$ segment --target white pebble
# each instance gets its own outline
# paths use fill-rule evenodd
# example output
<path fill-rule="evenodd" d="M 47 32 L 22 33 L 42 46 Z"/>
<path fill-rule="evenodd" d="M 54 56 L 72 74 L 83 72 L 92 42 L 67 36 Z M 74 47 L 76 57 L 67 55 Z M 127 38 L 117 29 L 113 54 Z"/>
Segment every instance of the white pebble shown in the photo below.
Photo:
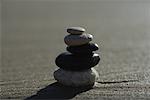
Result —
<path fill-rule="evenodd" d="M 75 87 L 84 86 L 93 86 L 96 80 L 98 80 L 99 76 L 97 71 L 93 68 L 83 71 L 78 71 L 80 72 L 75 71 L 77 72 L 73 71 L 69 71 L 61 69 L 56 70 L 54 73 L 54 78 L 60 83 L 64 85 Z"/>
<path fill-rule="evenodd" d="M 69 27 L 67 30 L 68 33 L 75 35 L 79 35 L 85 32 L 85 29 L 81 27 Z"/>

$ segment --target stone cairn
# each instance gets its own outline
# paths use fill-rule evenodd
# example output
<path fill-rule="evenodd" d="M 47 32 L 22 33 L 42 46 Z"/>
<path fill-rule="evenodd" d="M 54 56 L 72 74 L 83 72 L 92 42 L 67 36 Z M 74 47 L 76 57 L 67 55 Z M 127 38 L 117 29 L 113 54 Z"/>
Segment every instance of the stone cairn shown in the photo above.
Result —
<path fill-rule="evenodd" d="M 93 36 L 90 34 L 83 33 L 85 32 L 85 29 L 81 27 L 71 27 L 67 29 L 67 33 L 68 31 L 69 35 L 65 36 L 64 41 L 66 43 L 67 47 L 66 49 L 68 52 L 61 53 L 56 59 L 55 62 L 59 69 L 54 72 L 54 78 L 60 83 L 67 86 L 77 87 L 82 86 L 93 86 L 95 82 L 99 77 L 98 73 L 97 72 L 93 67 L 97 65 L 99 63 L 100 59 L 99 55 L 93 52 L 99 49 L 98 45 L 94 43 L 91 43 Z"/>

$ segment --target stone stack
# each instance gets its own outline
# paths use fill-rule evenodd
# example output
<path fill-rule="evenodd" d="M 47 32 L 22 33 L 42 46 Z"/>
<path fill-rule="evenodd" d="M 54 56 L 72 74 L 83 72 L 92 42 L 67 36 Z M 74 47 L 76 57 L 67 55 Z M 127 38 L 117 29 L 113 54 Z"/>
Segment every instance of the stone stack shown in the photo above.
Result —
<path fill-rule="evenodd" d="M 55 62 L 59 69 L 54 72 L 54 78 L 60 83 L 64 85 L 76 87 L 83 86 L 93 86 L 96 80 L 99 76 L 97 72 L 93 67 L 97 65 L 99 63 L 100 59 L 99 55 L 93 52 L 99 49 L 98 45 L 94 43 L 91 43 L 93 36 L 90 34 L 83 33 L 85 32 L 85 29 L 80 27 L 71 27 L 67 29 L 67 33 L 68 31 L 69 35 L 65 36 L 64 41 L 66 43 L 67 47 L 66 49 L 68 52 L 61 53 L 56 59 Z"/>

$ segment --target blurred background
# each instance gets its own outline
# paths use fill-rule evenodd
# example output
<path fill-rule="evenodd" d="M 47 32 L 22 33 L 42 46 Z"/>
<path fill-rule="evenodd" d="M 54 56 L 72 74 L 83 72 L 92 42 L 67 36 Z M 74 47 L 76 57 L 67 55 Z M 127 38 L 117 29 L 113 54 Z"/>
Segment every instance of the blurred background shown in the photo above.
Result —
<path fill-rule="evenodd" d="M 3 93 L 1 95 L 6 98 L 9 97 L 21 97 L 29 95 L 33 92 L 44 86 L 53 82 L 53 73 L 56 68 L 55 61 L 56 56 L 65 51 L 66 46 L 63 40 L 65 35 L 67 35 L 66 28 L 72 26 L 80 26 L 85 28 L 87 33 L 91 33 L 94 37 L 93 41 L 99 45 L 100 49 L 97 53 L 101 54 L 101 61 L 98 68 L 96 67 L 100 74 L 101 80 L 105 81 L 108 80 L 115 80 L 128 78 L 135 79 L 133 78 L 149 81 L 150 63 L 150 0 L 2 0 L 2 37 L 1 35 L 2 43 L 2 70 L 1 85 Z M 145 75 L 140 73 L 148 73 Z"/>

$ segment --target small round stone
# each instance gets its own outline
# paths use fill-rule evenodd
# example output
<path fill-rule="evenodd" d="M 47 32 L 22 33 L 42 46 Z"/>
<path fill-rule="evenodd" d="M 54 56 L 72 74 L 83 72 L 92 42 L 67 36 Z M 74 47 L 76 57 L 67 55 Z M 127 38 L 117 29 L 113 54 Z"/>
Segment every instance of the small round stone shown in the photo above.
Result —
<path fill-rule="evenodd" d="M 83 71 L 78 72 L 76 71 L 77 72 L 72 71 L 68 71 L 61 69 L 59 69 L 54 72 L 54 76 L 55 80 L 56 80 L 60 83 L 67 86 L 77 87 L 84 86 L 93 86 L 96 80 L 97 81 L 99 77 L 99 76 L 97 71 L 93 68 L 91 69 L 90 69 Z"/>
<path fill-rule="evenodd" d="M 66 50 L 74 54 L 89 54 L 93 52 L 91 51 L 95 51 L 99 49 L 98 45 L 95 43 L 89 43 L 84 45 L 78 46 L 69 46 L 65 49 L 68 49 Z"/>
<path fill-rule="evenodd" d="M 81 56 L 79 55 L 77 56 L 71 53 L 67 52 L 61 54 L 56 58 L 55 62 L 57 66 L 65 70 L 78 71 L 86 70 L 91 68 L 95 66 L 99 63 L 100 59 L 99 55 L 97 54 L 88 55 L 86 56 L 87 55 L 82 56 L 81 54 Z"/>
<path fill-rule="evenodd" d="M 75 35 L 79 35 L 85 32 L 85 29 L 81 27 L 69 27 L 67 30 L 68 33 Z"/>
<path fill-rule="evenodd" d="M 68 46 L 77 46 L 86 44 L 90 42 L 91 40 L 92 42 L 93 36 L 90 34 L 83 34 L 79 35 L 69 35 L 65 36 L 64 41 Z"/>

